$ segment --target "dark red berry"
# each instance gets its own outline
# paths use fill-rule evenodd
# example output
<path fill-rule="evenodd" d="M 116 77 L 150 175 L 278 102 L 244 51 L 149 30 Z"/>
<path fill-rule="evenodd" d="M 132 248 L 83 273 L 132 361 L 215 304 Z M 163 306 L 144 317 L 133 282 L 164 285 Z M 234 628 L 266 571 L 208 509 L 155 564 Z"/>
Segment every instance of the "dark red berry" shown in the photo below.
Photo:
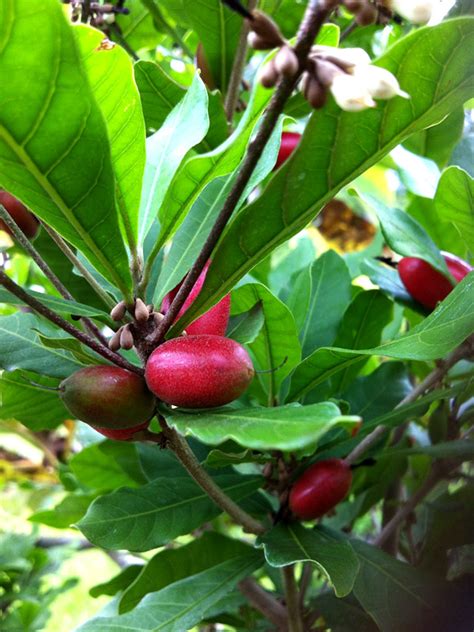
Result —
<path fill-rule="evenodd" d="M 0 190 L 0 203 L 10 215 L 22 231 L 29 239 L 33 239 L 38 234 L 39 228 L 39 223 L 35 216 L 16 198 L 6 191 Z M 0 220 L 0 230 L 4 230 L 11 235 L 11 232 L 2 220 Z"/>
<path fill-rule="evenodd" d="M 301 134 L 292 132 L 283 132 L 282 135 L 281 143 L 276 163 L 275 169 L 281 166 L 290 156 L 293 152 L 297 146 L 301 138 Z"/>
<path fill-rule="evenodd" d="M 147 428 L 149 424 L 149 420 L 141 424 L 133 427 L 127 428 L 118 429 L 104 428 L 92 426 L 96 431 L 108 438 L 119 441 L 126 441 L 132 439 L 135 433 L 136 433 Z"/>
<path fill-rule="evenodd" d="M 149 389 L 160 399 L 168 404 L 188 408 L 208 408 L 222 406 L 240 397 L 249 385 L 254 375 L 254 369 L 247 351 L 238 343 L 225 337 L 208 335 L 186 336 L 170 340 L 157 348 L 149 358 L 146 368 L 145 376 Z"/>
<path fill-rule="evenodd" d="M 422 259 L 413 257 L 405 257 L 398 262 L 398 271 L 401 279 L 407 290 L 413 298 L 425 307 L 431 310 L 451 292 L 454 286 L 451 281 Z M 449 270 L 457 282 L 461 281 L 472 269 L 468 263 L 450 253 L 441 252 L 447 264 Z"/>
<path fill-rule="evenodd" d="M 289 498 L 289 506 L 294 515 L 303 520 L 312 520 L 322 516 L 344 499 L 350 488 L 352 480 L 352 473 L 350 467 L 341 459 L 333 458 L 317 462 L 305 471 L 292 487 Z"/>

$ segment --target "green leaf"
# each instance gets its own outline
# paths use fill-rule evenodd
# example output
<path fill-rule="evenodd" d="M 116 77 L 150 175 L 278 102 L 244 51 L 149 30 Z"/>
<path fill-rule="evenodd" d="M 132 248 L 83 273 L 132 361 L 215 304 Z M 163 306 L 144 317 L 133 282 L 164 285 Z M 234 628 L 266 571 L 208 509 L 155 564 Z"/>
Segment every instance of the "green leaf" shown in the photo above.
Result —
<path fill-rule="evenodd" d="M 181 632 L 191 629 L 203 619 L 207 611 L 230 592 L 238 582 L 256 570 L 261 565 L 261 557 L 254 551 L 235 559 L 231 559 L 191 577 L 182 580 L 146 597 L 134 611 L 121 616 L 107 618 L 99 617 L 81 626 L 77 632 L 139 632 Z"/>
<path fill-rule="evenodd" d="M 119 606 L 119 613 L 122 614 L 131 610 L 136 607 L 146 594 L 158 591 L 173 583 L 217 566 L 227 560 L 247 555 L 253 550 L 249 546 L 237 540 L 233 540 L 217 533 L 207 532 L 199 538 L 184 546 L 175 549 L 160 551 L 145 565 L 139 575 L 123 594 Z"/>
<path fill-rule="evenodd" d="M 84 365 L 99 364 L 103 364 L 103 359 L 92 352 L 90 353 L 86 351 L 79 341 L 75 338 L 63 336 L 61 337 L 57 335 L 61 333 L 60 329 L 55 332 L 56 337 L 52 337 L 52 335 L 46 336 L 39 331 L 37 332 L 40 341 L 46 348 L 53 349 L 62 349 L 70 352 L 73 357 L 79 362 Z"/>
<path fill-rule="evenodd" d="M 35 432 L 42 430 L 55 428 L 63 421 L 71 416 L 62 403 L 57 393 L 43 389 L 35 384 L 41 384 L 48 388 L 54 388 L 58 386 L 58 381 L 33 373 L 26 373 L 22 371 L 5 372 L 0 375 L 0 418 L 4 420 L 17 420 Z M 29 379 L 36 383 L 30 383 Z"/>
<path fill-rule="evenodd" d="M 377 214 L 386 240 L 391 249 L 402 256 L 418 257 L 426 261 L 445 276 L 449 274 L 445 260 L 437 247 L 423 228 L 413 217 L 398 209 L 388 207 L 378 199 L 367 195 L 363 197 L 371 206 Z"/>
<path fill-rule="evenodd" d="M 342 258 L 334 250 L 329 250 L 318 258 L 310 268 L 311 282 L 311 290 L 309 296 L 309 304 L 304 324 L 301 330 L 300 336 L 303 352 L 303 357 L 307 356 L 319 347 L 327 346 L 334 342 L 341 319 L 351 300 L 351 281 L 348 269 Z M 291 301 L 291 293 L 288 300 Z"/>
<path fill-rule="evenodd" d="M 249 346 L 253 353 L 259 369 L 271 372 L 257 376 L 268 394 L 268 402 L 273 402 L 278 394 L 278 390 L 283 380 L 298 363 L 301 357 L 300 347 L 295 323 L 292 315 L 288 308 L 262 284 L 254 283 L 240 286 L 233 292 L 232 303 L 234 312 L 246 312 L 258 303 L 262 306 L 264 317 L 264 324 L 258 336 Z"/>
<path fill-rule="evenodd" d="M 145 237 L 153 222 L 158 211 L 162 222 L 163 209 L 162 205 L 167 191 L 174 176 L 187 152 L 203 139 L 209 126 L 209 121 L 207 109 L 208 104 L 207 89 L 196 72 L 192 84 L 182 100 L 173 109 L 162 126 L 157 132 L 147 139 L 147 159 L 144 178 L 140 214 L 140 222 L 141 240 Z"/>
<path fill-rule="evenodd" d="M 105 120 L 110 143 L 112 163 L 115 175 L 118 207 L 125 236 L 132 252 L 136 250 L 138 235 L 138 218 L 141 188 L 145 166 L 145 127 L 138 90 L 134 80 L 133 66 L 130 57 L 121 46 L 101 46 L 104 39 L 103 33 L 84 25 L 74 27 L 82 58 L 95 99 L 100 108 Z"/>
<path fill-rule="evenodd" d="M 140 60 L 134 66 L 135 78 L 140 94 L 143 113 L 147 130 L 154 132 L 158 131 L 169 114 L 185 95 L 185 89 L 177 83 L 165 71 L 161 65 L 153 62 Z"/>
<path fill-rule="evenodd" d="M 416 445 L 412 447 L 403 449 L 398 448 L 394 448 L 387 450 L 383 453 L 383 457 L 420 455 L 420 454 L 429 456 L 433 458 L 441 458 L 465 460 L 472 460 L 474 457 L 474 440 L 463 439 L 465 440 L 456 440 L 430 445 L 422 446 Z"/>
<path fill-rule="evenodd" d="M 370 290 L 358 294 L 346 310 L 339 328 L 339 332 L 334 343 L 335 347 L 353 349 L 368 347 L 380 343 L 384 328 L 391 320 L 393 316 L 393 303 L 383 294 L 377 290 Z M 332 380 L 332 391 L 338 393 L 342 393 L 354 379 L 360 370 L 363 362 L 344 369 Z"/>
<path fill-rule="evenodd" d="M 264 323 L 264 315 L 261 303 L 256 303 L 251 309 L 246 312 L 232 316 L 231 316 L 225 337 L 231 338 L 241 344 L 247 344 L 253 342 L 260 332 Z"/>
<path fill-rule="evenodd" d="M 276 247 L 303 228 L 327 202 L 335 196 L 340 189 L 377 162 L 406 137 L 437 122 L 472 95 L 471 62 L 468 52 L 474 33 L 474 19 L 461 17 L 436 26 L 418 29 L 395 44 L 377 63 L 393 72 L 397 77 L 403 89 L 411 94 L 410 101 L 396 98 L 378 105 L 377 108 L 358 113 L 342 112 L 331 100 L 326 107 L 312 115 L 299 146 L 288 161 L 279 169 L 259 198 L 243 209 L 229 224 L 214 254 L 204 287 L 199 297 L 171 331 L 174 336 L 230 290 L 243 276 Z M 423 76 L 419 77 L 420 60 L 423 60 Z"/>
<path fill-rule="evenodd" d="M 456 109 L 438 124 L 428 128 L 408 138 L 403 144 L 410 151 L 430 159 L 436 162 L 441 167 L 445 166 L 450 158 L 455 146 L 461 138 L 464 124 L 464 111 L 462 107 Z"/>
<path fill-rule="evenodd" d="M 309 562 L 313 563 L 333 587 L 338 597 L 344 597 L 351 592 L 359 570 L 359 563 L 350 543 L 336 532 L 321 526 L 311 529 L 307 529 L 299 524 L 295 523 L 288 525 L 277 525 L 267 534 L 258 539 L 264 545 L 265 557 L 270 565 L 276 567 L 282 567 L 298 562 Z"/>
<path fill-rule="evenodd" d="M 121 237 L 116 209 L 114 176 L 106 127 L 101 112 L 94 99 L 82 66 L 72 27 L 68 24 L 61 6 L 56 0 L 45 0 L 37 11 L 31 12 L 30 0 L 0 0 L 0 75 L 9 77 L 9 81 L 3 85 L 0 100 L 0 178 L 2 186 L 19 198 L 41 218 L 86 255 L 93 265 L 127 295 L 131 281 L 126 253 Z M 35 55 L 25 55 L 24 41 L 35 41 Z"/>
<path fill-rule="evenodd" d="M 360 563 L 360 570 L 354 588 L 354 593 L 361 604 L 383 632 L 395 632 L 418 629 L 441 630 L 438 626 L 440 606 L 448 600 L 447 586 L 443 586 L 442 582 L 405 563 L 401 562 L 386 554 L 379 549 L 359 541 L 351 541 Z"/>
<path fill-rule="evenodd" d="M 474 250 L 474 180 L 464 170 L 454 166 L 449 168 L 442 174 L 435 197 L 435 207 L 439 218 L 443 221 L 448 221 L 452 223 L 458 231 L 459 235 L 471 252 Z"/>
<path fill-rule="evenodd" d="M 331 632 L 380 632 L 376 625 L 361 608 L 353 597 L 341 599 L 336 597 L 331 592 L 327 592 L 321 594 L 310 602 L 313 610 L 321 614 L 325 622 L 330 628 Z"/>
<path fill-rule="evenodd" d="M 86 512 L 89 506 L 96 496 L 95 494 L 69 494 L 58 504 L 52 509 L 37 512 L 30 516 L 29 520 L 34 523 L 38 523 L 57 528 L 67 529 L 74 523 L 81 519 Z"/>
<path fill-rule="evenodd" d="M 397 339 L 382 344 L 372 349 L 356 350 L 333 348 L 321 348 L 304 360 L 295 370 L 293 374 L 289 399 L 296 400 L 338 372 L 353 365 L 366 355 L 375 355 L 414 360 L 435 360 L 443 357 L 464 341 L 474 330 L 474 303 L 472 299 L 474 291 L 474 273 L 470 273 L 462 282 L 458 284 L 443 302 L 425 319 L 406 334 Z"/>
<path fill-rule="evenodd" d="M 277 450 L 290 451 L 302 449 L 316 444 L 320 437 L 333 427 L 341 424 L 349 428 L 358 423 L 359 418 L 341 415 L 339 408 L 331 402 L 326 402 L 307 406 L 290 405 L 278 407 L 242 409 L 222 409 L 215 412 L 210 411 L 194 414 L 188 414 L 171 411 L 165 415 L 169 424 L 174 427 L 182 434 L 190 434 L 206 444 L 217 445 L 230 439 L 246 447 L 258 450 Z"/>
<path fill-rule="evenodd" d="M 366 259 L 361 265 L 361 272 L 367 275 L 374 284 L 378 285 L 380 289 L 398 302 L 410 307 L 416 311 L 420 311 L 420 305 L 414 301 L 408 293 L 401 280 L 398 271 L 392 267 L 381 262 L 370 259 Z"/>
<path fill-rule="evenodd" d="M 200 487 L 188 477 L 176 478 L 162 478 L 136 489 L 123 488 L 95 500 L 78 526 L 87 538 L 96 545 L 112 549 L 128 549 L 134 551 L 146 551 L 162 545 L 180 535 L 186 534 L 219 515 L 221 511 Z M 262 482 L 259 478 L 234 475 L 215 476 L 215 482 L 229 495 L 235 500 L 245 497 L 257 489 Z"/>
<path fill-rule="evenodd" d="M 125 567 L 123 571 L 118 574 L 108 581 L 97 585 L 90 589 L 89 594 L 95 598 L 102 596 L 102 595 L 113 596 L 129 587 L 139 575 L 143 569 L 144 565 L 142 564 L 132 564 L 132 565 Z"/>
<path fill-rule="evenodd" d="M 232 452 L 216 449 L 215 449 L 210 451 L 206 459 L 205 464 L 207 467 L 216 468 L 226 467 L 230 465 L 238 465 L 244 463 L 256 463 L 265 464 L 268 460 L 266 455 L 259 454 L 249 449 L 239 452 L 232 451 Z M 228 450 L 227 446 L 224 447 Z"/>
<path fill-rule="evenodd" d="M 127 7 L 131 12 L 127 15 L 117 15 L 116 20 L 121 32 L 122 36 L 129 46 L 134 50 L 138 50 L 142 48 L 146 48 L 150 49 L 156 46 L 159 34 L 155 23 L 147 8 L 143 5 L 141 0 L 127 0 Z"/>
<path fill-rule="evenodd" d="M 46 376 L 63 378 L 82 367 L 81 363 L 68 354 L 61 350 L 46 348 L 41 342 L 39 336 L 34 330 L 38 329 L 46 335 L 58 335 L 58 330 L 30 313 L 17 313 L 0 319 L 0 368 L 10 371 L 17 369 L 25 369 Z"/>

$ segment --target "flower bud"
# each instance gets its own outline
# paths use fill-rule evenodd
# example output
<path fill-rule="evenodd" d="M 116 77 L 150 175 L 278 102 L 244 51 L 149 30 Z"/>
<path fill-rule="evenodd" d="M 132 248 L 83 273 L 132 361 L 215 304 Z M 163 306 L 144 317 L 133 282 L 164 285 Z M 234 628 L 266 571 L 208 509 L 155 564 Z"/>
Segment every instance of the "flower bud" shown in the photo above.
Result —
<path fill-rule="evenodd" d="M 336 76 L 340 74 L 344 74 L 344 72 L 341 68 L 334 64 L 329 61 L 323 60 L 316 60 L 316 68 L 315 72 L 318 80 L 324 87 L 330 87 L 332 84 Z"/>
<path fill-rule="evenodd" d="M 361 26 L 367 26 L 375 23 L 377 19 L 378 12 L 375 6 L 370 4 L 366 3 L 358 12 L 355 19 L 356 23 Z"/>
<path fill-rule="evenodd" d="M 349 66 L 367 64 L 371 64 L 371 58 L 365 50 L 361 48 L 339 48 L 320 45 L 316 45 L 311 48 L 312 55 L 316 55 L 316 57 L 326 59 L 334 63 L 339 63 L 343 64 L 345 69 Z"/>
<path fill-rule="evenodd" d="M 278 80 L 279 76 L 278 72 L 275 66 L 274 59 L 271 59 L 263 68 L 260 73 L 259 79 L 262 86 L 266 88 L 271 88 L 275 86 Z"/>
<path fill-rule="evenodd" d="M 323 107 L 326 101 L 327 97 L 327 92 L 325 88 L 318 80 L 318 79 L 310 75 L 305 83 L 304 90 L 304 95 L 306 99 L 314 109 L 319 109 Z"/>
<path fill-rule="evenodd" d="M 434 0 L 391 0 L 391 9 L 414 24 L 426 24 L 431 18 L 434 6 Z"/>
<path fill-rule="evenodd" d="M 270 49 L 271 48 L 279 47 L 285 44 L 285 42 L 279 28 L 273 20 L 268 16 L 266 14 L 259 11 L 253 11 L 253 19 L 250 23 L 251 30 L 267 42 L 271 43 Z"/>
<path fill-rule="evenodd" d="M 135 313 L 134 311 L 135 319 L 140 323 L 144 323 L 148 321 L 149 316 L 149 312 L 147 307 L 143 301 L 138 297 L 135 302 Z"/>
<path fill-rule="evenodd" d="M 126 311 L 126 305 L 124 301 L 121 301 L 111 310 L 110 315 L 113 320 L 118 322 L 124 318 Z"/>
<path fill-rule="evenodd" d="M 272 42 L 264 38 L 252 31 L 250 31 L 247 37 L 247 42 L 250 48 L 257 50 L 268 50 L 273 48 Z"/>
<path fill-rule="evenodd" d="M 343 3 L 349 12 L 353 13 L 353 14 L 358 12 L 364 5 L 364 4 L 363 0 L 344 0 Z"/>
<path fill-rule="evenodd" d="M 386 69 L 376 66 L 368 65 L 370 66 L 356 66 L 352 72 L 353 76 L 365 83 L 366 88 L 372 97 L 378 99 L 390 99 L 396 96 L 400 96 L 404 98 L 410 98 L 408 94 L 400 88 L 399 84 L 395 76 Z"/>
<path fill-rule="evenodd" d="M 154 312 L 153 315 L 154 322 L 156 326 L 159 326 L 163 320 L 164 319 L 164 315 L 158 312 Z"/>
<path fill-rule="evenodd" d="M 122 329 L 121 327 L 110 339 L 108 343 L 109 348 L 110 350 L 115 352 L 119 350 L 120 348 L 120 340 Z"/>
<path fill-rule="evenodd" d="M 351 112 L 357 112 L 372 107 L 376 105 L 366 87 L 365 83 L 361 81 L 352 75 L 343 74 L 336 76 L 330 88 L 336 102 L 343 110 Z"/>
<path fill-rule="evenodd" d="M 134 345 L 134 341 L 132 333 L 128 325 L 122 328 L 120 336 L 120 345 L 122 349 L 127 350 L 132 349 Z"/>
<path fill-rule="evenodd" d="M 280 48 L 274 59 L 275 68 L 278 73 L 288 78 L 292 78 L 298 73 L 299 67 L 299 62 L 297 57 L 292 48 L 285 45 Z"/>

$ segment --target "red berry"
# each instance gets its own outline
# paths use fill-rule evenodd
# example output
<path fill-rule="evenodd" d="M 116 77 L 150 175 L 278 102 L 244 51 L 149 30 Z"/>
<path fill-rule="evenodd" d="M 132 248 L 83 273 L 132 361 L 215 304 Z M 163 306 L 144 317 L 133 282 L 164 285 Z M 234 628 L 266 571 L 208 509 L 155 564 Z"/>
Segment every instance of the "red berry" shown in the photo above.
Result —
<path fill-rule="evenodd" d="M 186 332 L 190 335 L 194 335 L 209 334 L 219 336 L 224 336 L 227 328 L 230 312 L 230 295 L 227 295 L 218 303 L 192 323 L 186 327 Z M 199 294 L 203 286 L 210 263 L 207 263 L 197 280 L 192 290 L 187 298 L 178 315 L 177 320 L 187 311 Z M 168 311 L 172 301 L 181 287 L 181 283 L 166 295 L 162 302 L 161 311 L 164 314 Z"/>
<path fill-rule="evenodd" d="M 22 231 L 29 239 L 33 239 L 38 234 L 39 228 L 39 223 L 35 216 L 18 200 L 8 192 L 0 190 L 0 203 L 10 215 Z M 0 230 L 4 230 L 11 235 L 11 231 L 1 219 L 0 221 Z"/>
<path fill-rule="evenodd" d="M 240 397 L 249 385 L 254 375 L 253 365 L 247 351 L 238 343 L 225 337 L 208 335 L 185 336 L 167 341 L 153 352 L 147 363 L 145 376 L 149 389 L 160 399 L 168 404 L 188 408 L 208 408 L 222 406 Z"/>
<path fill-rule="evenodd" d="M 290 156 L 293 152 L 297 146 L 301 138 L 301 134 L 292 132 L 283 132 L 282 135 L 281 143 L 276 163 L 275 169 L 281 166 Z"/>
<path fill-rule="evenodd" d="M 101 427 L 92 426 L 96 431 L 108 438 L 119 441 L 126 441 L 131 439 L 135 433 L 147 428 L 149 424 L 149 420 L 141 424 L 133 427 L 120 429 L 101 428 Z"/>
<path fill-rule="evenodd" d="M 60 395 L 65 405 L 76 418 L 95 427 L 111 429 L 134 429 L 138 425 L 148 422 L 154 413 L 155 400 L 152 394 L 147 390 L 145 380 L 138 375 L 119 367 L 101 365 L 81 369 L 70 376 L 60 384 Z"/>
<path fill-rule="evenodd" d="M 451 292 L 453 288 L 452 282 L 439 272 L 428 263 L 420 258 L 407 257 L 400 260 L 398 267 L 399 274 L 402 281 L 407 290 L 413 298 L 425 307 L 431 310 Z M 449 270 L 457 282 L 461 281 L 473 268 L 466 262 L 452 254 L 445 252 L 441 252 L 447 264 Z"/>
<path fill-rule="evenodd" d="M 352 480 L 352 473 L 350 467 L 341 459 L 333 458 L 317 462 L 305 471 L 292 487 L 289 498 L 290 508 L 294 515 L 303 520 L 312 520 L 320 517 L 329 511 L 345 498 L 350 488 Z"/>

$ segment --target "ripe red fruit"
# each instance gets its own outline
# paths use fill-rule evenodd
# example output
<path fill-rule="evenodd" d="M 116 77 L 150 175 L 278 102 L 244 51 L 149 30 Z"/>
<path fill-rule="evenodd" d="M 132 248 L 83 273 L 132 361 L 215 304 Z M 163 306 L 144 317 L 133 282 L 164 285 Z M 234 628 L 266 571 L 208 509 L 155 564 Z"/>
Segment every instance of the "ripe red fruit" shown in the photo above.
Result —
<path fill-rule="evenodd" d="M 219 336 L 224 336 L 227 328 L 230 312 L 230 295 L 227 295 L 218 303 L 188 326 L 185 331 L 190 335 L 194 335 L 209 334 Z M 206 276 L 210 263 L 207 263 L 197 280 L 192 290 L 178 314 L 177 320 L 187 311 L 199 294 L 204 284 Z M 181 287 L 181 283 L 166 295 L 162 302 L 161 311 L 164 314 L 168 311 L 172 301 Z"/>
<path fill-rule="evenodd" d="M 282 165 L 290 156 L 297 146 L 301 138 L 301 134 L 292 132 L 283 132 L 282 135 L 281 143 L 276 163 L 275 168 L 276 169 Z"/>
<path fill-rule="evenodd" d="M 147 390 L 145 380 L 138 375 L 119 367 L 101 365 L 83 368 L 66 378 L 60 385 L 60 395 L 65 405 L 76 418 L 97 428 L 104 429 L 130 429 L 149 421 L 154 412 L 155 402 L 153 395 Z"/>
<path fill-rule="evenodd" d="M 350 467 L 341 459 L 333 458 L 317 462 L 305 471 L 292 487 L 289 498 L 289 506 L 294 515 L 303 520 L 310 520 L 318 518 L 325 514 L 343 500 L 350 488 L 352 480 L 352 473 Z"/>
<path fill-rule="evenodd" d="M 39 222 L 29 210 L 18 200 L 8 192 L 0 190 L 0 203 L 10 215 L 22 231 L 29 239 L 33 239 L 38 234 L 39 228 Z M 0 230 L 4 230 L 11 235 L 11 231 L 1 219 L 0 221 Z"/>
<path fill-rule="evenodd" d="M 102 428 L 100 427 L 92 426 L 96 431 L 108 438 L 119 441 L 126 441 L 131 439 L 135 433 L 147 428 L 149 424 L 149 421 L 147 421 L 142 424 L 130 428 L 116 429 Z"/>
<path fill-rule="evenodd" d="M 419 258 L 407 257 L 400 260 L 398 264 L 398 271 L 401 279 L 407 290 L 413 298 L 425 307 L 432 310 L 436 307 L 437 303 L 443 300 L 453 290 L 453 284 L 446 277 L 436 270 L 429 263 Z M 472 269 L 468 263 L 450 253 L 441 252 L 447 264 L 449 270 L 457 282 L 461 281 Z"/>
<path fill-rule="evenodd" d="M 157 348 L 149 358 L 146 368 L 145 376 L 149 389 L 160 399 L 168 404 L 188 408 L 208 408 L 221 406 L 235 400 L 246 390 L 254 376 L 254 369 L 247 351 L 238 343 L 225 337 L 209 335 L 185 336 L 170 340 Z"/>

